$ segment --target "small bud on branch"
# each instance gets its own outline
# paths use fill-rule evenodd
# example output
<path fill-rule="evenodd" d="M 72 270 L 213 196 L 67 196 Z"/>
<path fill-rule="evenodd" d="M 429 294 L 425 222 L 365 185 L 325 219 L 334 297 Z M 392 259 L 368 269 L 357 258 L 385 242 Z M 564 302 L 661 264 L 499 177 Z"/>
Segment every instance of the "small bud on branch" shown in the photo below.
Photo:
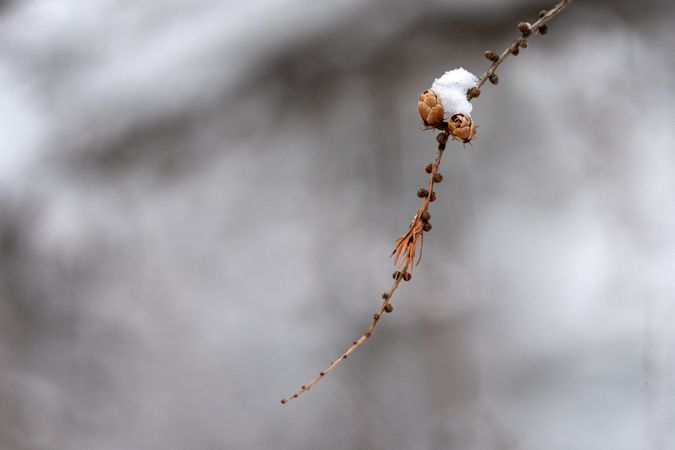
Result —
<path fill-rule="evenodd" d="M 484 54 L 485 58 L 492 62 L 486 71 L 480 76 L 476 89 L 480 89 L 488 79 L 495 86 L 499 80 L 495 73 L 498 66 L 510 55 L 519 55 L 519 49 L 523 49 L 527 47 L 527 39 L 536 34 L 545 35 L 549 32 L 547 22 L 557 16 L 571 4 L 574 0 L 562 0 L 550 10 L 543 10 L 539 12 L 539 19 L 532 24 L 525 22 L 520 22 L 517 27 L 520 34 L 502 53 L 498 55 L 492 50 L 486 50 Z M 477 97 L 473 92 L 468 92 L 466 97 L 470 100 Z"/>

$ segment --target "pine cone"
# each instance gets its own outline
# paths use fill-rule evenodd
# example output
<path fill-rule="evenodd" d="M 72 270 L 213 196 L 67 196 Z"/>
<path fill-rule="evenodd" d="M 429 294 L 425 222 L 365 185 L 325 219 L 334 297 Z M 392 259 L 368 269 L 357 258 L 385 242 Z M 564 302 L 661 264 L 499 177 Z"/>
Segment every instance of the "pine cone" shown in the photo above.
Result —
<path fill-rule="evenodd" d="M 448 131 L 453 138 L 454 139 L 467 143 L 476 135 L 476 127 L 471 118 L 466 115 L 461 113 L 456 114 L 453 114 L 448 122 Z"/>
<path fill-rule="evenodd" d="M 418 105 L 418 111 L 424 126 L 434 128 L 438 127 L 443 121 L 444 111 L 440 101 L 435 92 L 430 90 L 426 90 L 420 94 Z"/>

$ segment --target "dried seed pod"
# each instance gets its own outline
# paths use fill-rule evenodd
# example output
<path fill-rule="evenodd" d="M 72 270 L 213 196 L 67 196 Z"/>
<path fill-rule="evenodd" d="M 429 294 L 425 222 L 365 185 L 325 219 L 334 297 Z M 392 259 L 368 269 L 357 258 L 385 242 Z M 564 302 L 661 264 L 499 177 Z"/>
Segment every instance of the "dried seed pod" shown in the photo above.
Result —
<path fill-rule="evenodd" d="M 423 223 L 427 223 L 430 219 L 431 215 L 428 211 L 426 211 L 422 213 L 421 217 L 420 217 Z"/>
<path fill-rule="evenodd" d="M 402 276 L 404 281 L 410 281 L 412 277 L 412 275 L 408 272 L 404 272 Z"/>
<path fill-rule="evenodd" d="M 429 200 L 430 202 L 434 202 L 436 199 L 436 193 L 432 191 L 430 195 L 429 196 Z"/>
<path fill-rule="evenodd" d="M 425 167 L 425 172 L 431 174 L 433 170 L 433 165 L 432 163 L 428 163 Z"/>
<path fill-rule="evenodd" d="M 470 117 L 462 113 L 456 113 L 451 116 L 447 123 L 448 131 L 453 138 L 454 139 L 467 143 L 472 140 L 476 133 L 476 126 Z"/>
<path fill-rule="evenodd" d="M 538 29 L 540 34 L 542 35 L 546 35 L 548 32 L 548 25 L 546 24 L 541 24 Z"/>
<path fill-rule="evenodd" d="M 427 222 L 428 223 L 424 223 L 423 227 L 423 231 L 427 232 L 431 230 L 432 228 L 432 227 L 431 223 Z"/>
<path fill-rule="evenodd" d="M 388 313 L 391 313 L 393 310 L 393 306 L 390 304 L 386 304 L 388 305 L 385 305 L 384 311 Z"/>
<path fill-rule="evenodd" d="M 488 77 L 488 78 L 490 82 L 494 85 L 497 85 L 499 82 L 499 77 L 494 73 Z"/>
<path fill-rule="evenodd" d="M 433 90 L 425 90 L 420 95 L 418 102 L 418 111 L 421 119 L 424 126 L 434 128 L 439 126 L 443 121 L 444 111 L 439 98 Z"/>
<path fill-rule="evenodd" d="M 443 178 L 443 175 L 440 173 L 436 173 L 433 177 L 433 181 L 436 183 L 438 183 L 442 182 Z"/>
<path fill-rule="evenodd" d="M 519 54 L 520 48 L 519 43 L 514 43 L 509 49 L 510 53 L 516 56 Z"/>

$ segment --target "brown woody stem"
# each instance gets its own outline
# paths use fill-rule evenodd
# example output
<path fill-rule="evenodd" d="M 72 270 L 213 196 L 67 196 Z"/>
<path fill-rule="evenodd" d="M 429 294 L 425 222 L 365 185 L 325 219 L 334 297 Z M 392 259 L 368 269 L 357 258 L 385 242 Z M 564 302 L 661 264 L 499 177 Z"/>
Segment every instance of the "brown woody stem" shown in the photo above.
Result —
<path fill-rule="evenodd" d="M 312 388 L 316 384 L 335 368 L 358 348 L 370 338 L 396 290 L 403 279 L 403 276 L 395 276 L 392 284 L 390 288 L 383 296 L 383 300 L 366 329 L 356 341 L 336 359 L 329 364 L 324 370 L 301 387 L 296 392 L 281 400 L 281 404 L 286 404 Z M 429 174 L 428 187 L 429 196 L 424 198 L 416 216 L 413 222 L 420 219 L 422 213 L 428 210 L 430 201 L 431 192 L 433 192 L 434 181 L 434 177 L 438 171 L 445 148 L 445 143 L 439 144 L 435 159 L 432 165 L 431 173 Z M 400 267 L 398 273 L 402 274 L 407 272 L 414 264 L 414 260 L 407 258 Z M 448 133 L 444 131 L 445 138 L 443 142 L 447 141 Z"/>
<path fill-rule="evenodd" d="M 551 9 L 544 14 L 535 22 L 531 26 L 531 32 L 526 35 L 522 34 L 511 43 L 498 57 L 479 78 L 476 89 L 478 89 L 488 80 L 490 76 L 494 74 L 498 66 L 507 58 L 512 54 L 512 49 L 518 49 L 523 47 L 523 43 L 526 43 L 529 37 L 536 34 L 540 34 L 540 27 L 558 15 L 571 4 L 575 0 L 562 0 Z M 468 95 L 469 100 L 477 96 L 477 90 L 471 90 Z"/>

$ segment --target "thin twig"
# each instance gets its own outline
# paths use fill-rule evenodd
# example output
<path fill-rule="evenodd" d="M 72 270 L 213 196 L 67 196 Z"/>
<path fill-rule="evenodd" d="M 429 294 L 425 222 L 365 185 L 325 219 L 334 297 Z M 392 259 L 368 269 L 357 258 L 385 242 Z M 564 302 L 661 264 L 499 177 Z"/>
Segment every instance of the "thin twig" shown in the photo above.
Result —
<path fill-rule="evenodd" d="M 359 347 L 370 338 L 383 314 L 392 310 L 390 303 L 392 297 L 402 280 L 406 281 L 410 280 L 410 272 L 414 264 L 414 243 L 411 255 L 406 255 L 401 260 L 397 266 L 399 270 L 394 273 L 393 282 L 389 290 L 382 295 L 382 302 L 380 306 L 373 316 L 368 327 L 356 341 L 334 361 L 330 363 L 327 367 L 293 394 L 281 400 L 282 405 L 287 403 L 310 389 L 329 373 L 333 370 Z M 423 198 L 422 204 L 417 213 L 410 226 L 411 231 L 417 223 L 421 223 L 423 213 L 428 211 L 430 202 L 434 197 L 432 195 L 436 177 L 444 151 L 448 136 L 448 132 L 446 131 L 439 134 L 438 139 L 439 143 L 435 159 L 431 166 L 428 183 L 428 195 Z"/>
<path fill-rule="evenodd" d="M 480 93 L 479 89 L 490 77 L 494 75 L 497 68 L 510 54 L 518 55 L 519 49 L 527 47 L 527 41 L 530 36 L 537 34 L 545 34 L 547 31 L 547 26 L 541 27 L 558 15 L 571 4 L 575 0 L 562 0 L 551 9 L 547 11 L 545 10 L 540 13 L 540 18 L 526 29 L 521 30 L 521 35 L 517 38 L 498 56 L 490 51 L 486 52 L 485 56 L 493 62 L 484 73 L 479 78 L 477 86 L 469 91 L 467 96 L 469 100 L 477 97 Z M 493 77 L 491 81 L 495 84 L 499 81 Z"/>

